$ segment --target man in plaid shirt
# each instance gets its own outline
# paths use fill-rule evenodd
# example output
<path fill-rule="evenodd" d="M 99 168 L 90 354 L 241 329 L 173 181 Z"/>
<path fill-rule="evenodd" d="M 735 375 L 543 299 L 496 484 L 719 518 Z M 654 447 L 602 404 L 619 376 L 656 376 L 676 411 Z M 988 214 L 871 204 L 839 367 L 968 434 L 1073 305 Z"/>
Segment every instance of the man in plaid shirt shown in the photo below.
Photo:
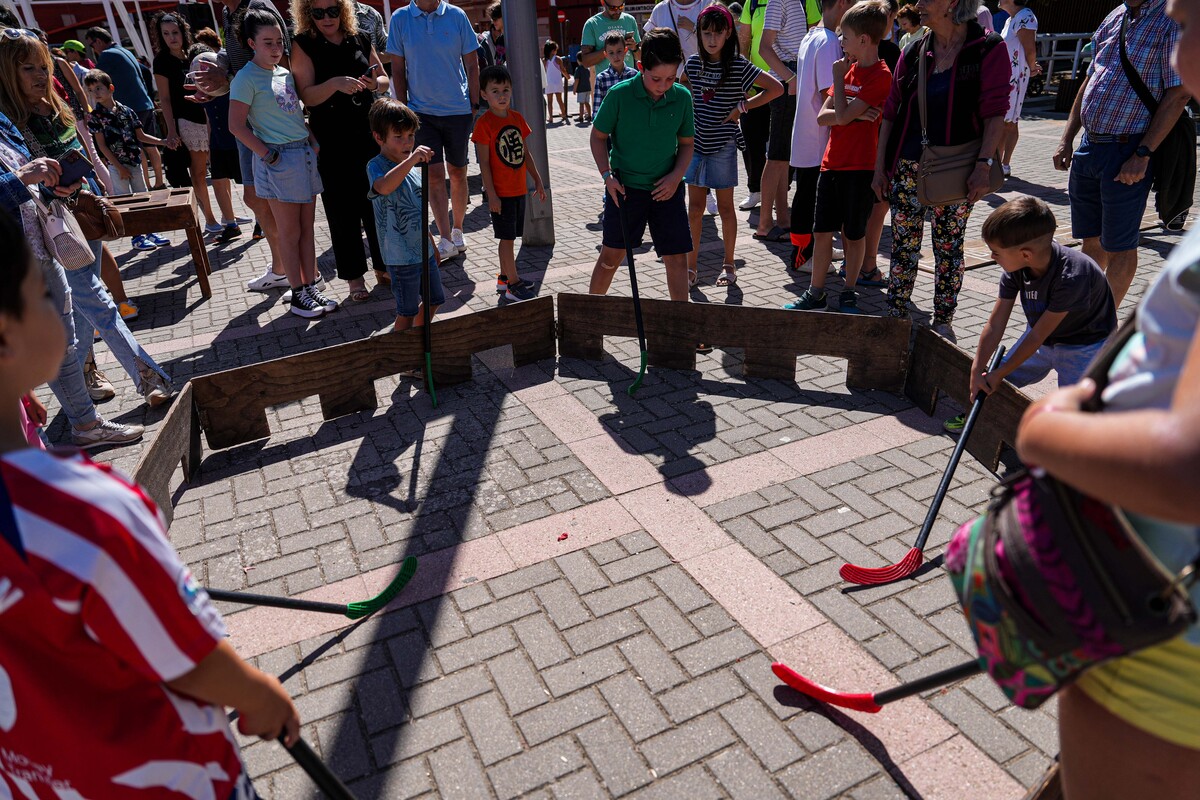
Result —
<path fill-rule="evenodd" d="M 610 31 L 603 40 L 603 51 L 609 62 L 609 67 L 597 74 L 593 91 L 593 113 L 598 113 L 602 101 L 609 90 L 618 83 L 636 76 L 638 71 L 626 65 L 625 58 L 627 47 L 625 37 L 618 31 Z"/>
<path fill-rule="evenodd" d="M 1178 120 L 1189 97 L 1170 61 L 1180 35 L 1179 26 L 1165 15 L 1166 0 L 1126 0 L 1105 18 L 1093 37 L 1094 57 L 1074 104 L 1060 144 L 1053 157 L 1056 170 L 1070 170 L 1069 185 L 1073 235 L 1083 240 L 1082 249 L 1105 270 L 1116 301 L 1119 306 L 1136 272 L 1139 231 L 1152 181 L 1151 156 Z M 1160 106 L 1152 117 L 1133 89 L 1123 69 L 1120 51 L 1121 24 L 1127 19 L 1125 46 L 1128 59 Z M 1085 132 L 1078 150 L 1074 150 L 1074 140 L 1081 126 Z"/>

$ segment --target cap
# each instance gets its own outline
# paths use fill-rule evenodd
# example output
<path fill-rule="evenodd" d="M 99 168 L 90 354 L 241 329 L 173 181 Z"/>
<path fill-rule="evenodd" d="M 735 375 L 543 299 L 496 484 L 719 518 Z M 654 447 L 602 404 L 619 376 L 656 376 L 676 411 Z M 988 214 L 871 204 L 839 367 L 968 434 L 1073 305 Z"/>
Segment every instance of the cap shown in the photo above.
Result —
<path fill-rule="evenodd" d="M 63 43 L 62 48 L 64 50 L 72 50 L 82 54 L 86 53 L 86 49 L 83 43 L 77 40 L 72 39 Z"/>

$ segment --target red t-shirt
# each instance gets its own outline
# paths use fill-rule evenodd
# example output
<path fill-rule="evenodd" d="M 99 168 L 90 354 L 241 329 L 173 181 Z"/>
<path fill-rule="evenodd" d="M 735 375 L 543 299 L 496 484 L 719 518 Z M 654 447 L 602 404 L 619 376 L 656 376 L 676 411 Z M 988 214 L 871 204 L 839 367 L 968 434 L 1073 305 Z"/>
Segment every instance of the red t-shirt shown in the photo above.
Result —
<path fill-rule="evenodd" d="M 820 169 L 841 171 L 862 170 L 873 171 L 875 167 L 881 118 L 871 122 L 859 119 L 847 125 L 835 125 L 830 127 L 830 136 Z M 855 99 L 863 99 L 869 106 L 882 108 L 889 94 L 893 76 L 882 59 L 873 66 L 861 69 L 856 62 L 847 72 L 844 82 L 844 91 L 848 104 Z M 833 86 L 826 91 L 827 96 L 833 97 Z"/>
<path fill-rule="evenodd" d="M 499 197 L 518 197 L 527 194 L 526 171 L 526 151 L 525 140 L 532 131 L 520 113 L 510 110 L 507 117 L 500 117 L 490 111 L 486 112 L 476 123 L 471 139 L 477 144 L 490 150 L 490 165 L 496 191 Z"/>
<path fill-rule="evenodd" d="M 80 453 L 24 450 L 0 457 L 0 482 L 9 499 L 0 505 L 0 619 L 0 796 L 54 800 L 71 796 L 91 800 L 179 800 L 184 797 L 244 800 L 254 796 L 224 710 L 172 692 L 164 684 L 189 672 L 214 649 L 224 634 L 223 622 L 167 540 L 156 506 L 130 480 Z"/>

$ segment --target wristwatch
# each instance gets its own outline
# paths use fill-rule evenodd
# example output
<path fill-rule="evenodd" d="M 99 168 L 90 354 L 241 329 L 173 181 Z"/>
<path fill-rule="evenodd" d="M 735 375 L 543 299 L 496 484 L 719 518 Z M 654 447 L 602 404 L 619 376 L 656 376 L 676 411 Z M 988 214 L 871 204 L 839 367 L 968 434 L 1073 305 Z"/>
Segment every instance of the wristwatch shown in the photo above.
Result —
<path fill-rule="evenodd" d="M 1145 145 L 1139 145 L 1135 150 L 1135 155 L 1141 158 L 1148 158 L 1152 155 L 1152 151 Z"/>
<path fill-rule="evenodd" d="M 976 162 L 986 164 L 989 168 L 993 166 L 995 162 L 995 158 L 981 158 L 976 158 Z"/>

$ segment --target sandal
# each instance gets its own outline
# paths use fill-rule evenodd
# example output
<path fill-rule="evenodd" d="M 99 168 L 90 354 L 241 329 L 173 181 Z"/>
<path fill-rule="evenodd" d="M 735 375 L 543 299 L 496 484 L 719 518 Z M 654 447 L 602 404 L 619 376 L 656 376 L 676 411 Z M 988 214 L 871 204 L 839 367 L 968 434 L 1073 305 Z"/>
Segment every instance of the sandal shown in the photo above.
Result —
<path fill-rule="evenodd" d="M 729 264 L 724 264 L 722 275 L 716 280 L 715 285 L 721 287 L 736 285 L 737 279 L 736 266 Z"/>
<path fill-rule="evenodd" d="M 765 234 L 761 234 L 757 232 L 753 233 L 753 238 L 761 241 L 776 242 L 785 242 L 790 241 L 790 233 L 779 226 L 773 226 L 769 232 Z"/>
<path fill-rule="evenodd" d="M 358 303 L 365 302 L 370 299 L 370 292 L 365 288 L 350 291 L 348 298 L 351 302 Z"/>
<path fill-rule="evenodd" d="M 697 269 L 688 269 L 687 271 L 689 288 L 693 288 L 697 285 L 698 281 L 698 273 Z"/>
<path fill-rule="evenodd" d="M 888 286 L 888 280 L 882 273 L 881 268 L 877 268 L 865 276 L 860 276 L 857 282 L 856 286 L 875 287 L 884 287 Z M 842 269 L 837 272 L 840 277 L 845 278 L 845 270 Z"/>

